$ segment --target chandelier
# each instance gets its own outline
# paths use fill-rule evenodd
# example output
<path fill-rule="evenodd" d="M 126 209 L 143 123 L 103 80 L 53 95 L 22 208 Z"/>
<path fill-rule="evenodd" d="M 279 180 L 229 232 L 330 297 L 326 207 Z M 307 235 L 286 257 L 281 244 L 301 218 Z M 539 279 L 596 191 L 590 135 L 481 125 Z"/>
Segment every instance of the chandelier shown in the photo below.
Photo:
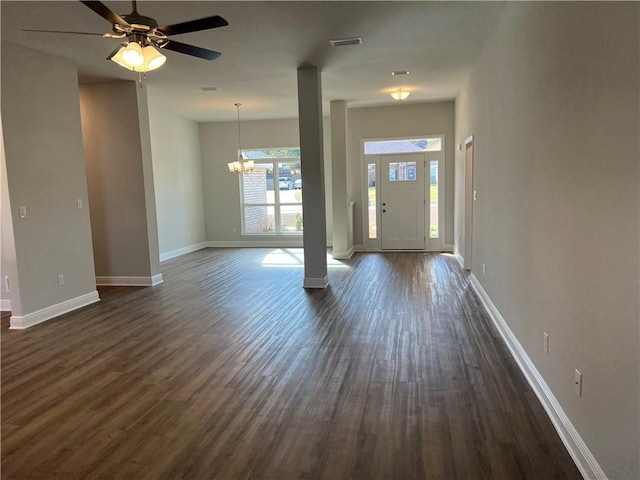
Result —
<path fill-rule="evenodd" d="M 242 154 L 241 143 L 240 116 L 240 103 L 235 103 L 237 110 L 238 143 L 238 160 L 233 162 L 228 163 L 229 172 L 232 173 L 242 174 L 253 171 L 254 167 L 254 163 L 253 160 L 244 161 Z"/>

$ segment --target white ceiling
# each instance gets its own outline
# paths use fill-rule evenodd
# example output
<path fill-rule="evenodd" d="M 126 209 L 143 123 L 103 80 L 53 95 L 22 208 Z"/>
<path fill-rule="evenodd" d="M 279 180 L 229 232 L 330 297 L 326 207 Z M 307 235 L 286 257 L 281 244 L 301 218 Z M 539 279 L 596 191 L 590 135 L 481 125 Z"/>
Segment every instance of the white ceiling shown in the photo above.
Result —
<path fill-rule="evenodd" d="M 166 50 L 167 62 L 161 69 L 149 73 L 145 81 L 152 99 L 175 113 L 197 121 L 223 121 L 236 119 L 235 103 L 240 101 L 242 119 L 288 118 L 297 117 L 297 90 L 296 69 L 303 64 L 317 65 L 322 71 L 323 98 L 326 114 L 330 100 L 346 100 L 349 107 L 390 105 L 394 103 L 388 92 L 402 86 L 412 92 L 406 103 L 454 99 L 472 69 L 504 2 L 348 1 L 238 1 L 228 2 L 138 1 L 138 13 L 156 19 L 161 26 L 219 14 L 230 23 L 226 27 L 172 37 L 178 41 L 222 52 L 220 59 L 211 62 Z M 77 1 L 11 2 L 0 2 L 2 39 L 68 59 L 77 65 L 82 83 L 110 79 L 137 79 L 137 75 L 105 59 L 120 41 L 95 36 L 22 32 L 24 28 L 81 31 L 103 33 L 110 31 L 110 23 Z M 328 39 L 362 36 L 364 44 L 357 46 L 331 47 Z M 103 1 L 115 13 L 124 14 L 131 12 L 131 2 Z M 391 76 L 392 70 L 411 70 L 408 76 Z M 215 86 L 219 90 L 205 93 L 199 89 L 205 86 Z"/>

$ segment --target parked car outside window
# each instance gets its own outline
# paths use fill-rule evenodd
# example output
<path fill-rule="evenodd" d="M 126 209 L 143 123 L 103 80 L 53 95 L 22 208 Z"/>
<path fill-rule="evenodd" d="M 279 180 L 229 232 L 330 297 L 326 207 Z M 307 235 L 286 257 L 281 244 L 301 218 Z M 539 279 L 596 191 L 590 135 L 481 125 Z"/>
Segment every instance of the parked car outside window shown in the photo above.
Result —
<path fill-rule="evenodd" d="M 280 177 L 279 180 L 279 189 L 281 190 L 285 189 L 290 190 L 294 188 L 294 184 L 293 180 L 289 177 Z"/>
<path fill-rule="evenodd" d="M 294 189 L 302 189 L 302 180 L 300 179 L 296 179 L 294 183 Z"/>

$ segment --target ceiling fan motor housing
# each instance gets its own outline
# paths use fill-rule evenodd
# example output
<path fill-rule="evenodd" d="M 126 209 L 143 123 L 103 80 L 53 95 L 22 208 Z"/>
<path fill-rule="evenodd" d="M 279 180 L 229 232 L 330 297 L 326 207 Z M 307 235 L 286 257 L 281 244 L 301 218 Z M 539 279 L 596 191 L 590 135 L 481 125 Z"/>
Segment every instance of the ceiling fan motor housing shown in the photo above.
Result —
<path fill-rule="evenodd" d="M 158 27 L 158 23 L 155 19 L 141 15 L 136 12 L 131 13 L 126 15 L 121 15 L 121 17 L 135 29 L 139 30 L 148 31 L 154 29 Z"/>

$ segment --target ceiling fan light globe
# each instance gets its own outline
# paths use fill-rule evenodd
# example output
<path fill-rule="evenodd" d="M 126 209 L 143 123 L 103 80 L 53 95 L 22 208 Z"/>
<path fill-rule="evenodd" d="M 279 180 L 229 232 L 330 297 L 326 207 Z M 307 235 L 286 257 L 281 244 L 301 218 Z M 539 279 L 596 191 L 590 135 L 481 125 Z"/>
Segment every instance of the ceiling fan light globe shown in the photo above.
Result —
<path fill-rule="evenodd" d="M 122 56 L 124 63 L 133 68 L 142 66 L 144 64 L 145 58 L 144 58 L 141 46 L 136 42 L 129 42 L 122 52 Z"/>
<path fill-rule="evenodd" d="M 123 45 L 118 51 L 116 54 L 111 57 L 111 60 L 117 64 L 129 70 L 133 71 L 135 69 L 134 68 L 128 65 L 124 60 L 122 55 L 125 48 Z"/>
<path fill-rule="evenodd" d="M 152 46 L 148 44 L 142 51 L 144 58 L 144 71 L 150 71 L 155 70 L 161 67 L 166 61 L 166 57 Z"/>

